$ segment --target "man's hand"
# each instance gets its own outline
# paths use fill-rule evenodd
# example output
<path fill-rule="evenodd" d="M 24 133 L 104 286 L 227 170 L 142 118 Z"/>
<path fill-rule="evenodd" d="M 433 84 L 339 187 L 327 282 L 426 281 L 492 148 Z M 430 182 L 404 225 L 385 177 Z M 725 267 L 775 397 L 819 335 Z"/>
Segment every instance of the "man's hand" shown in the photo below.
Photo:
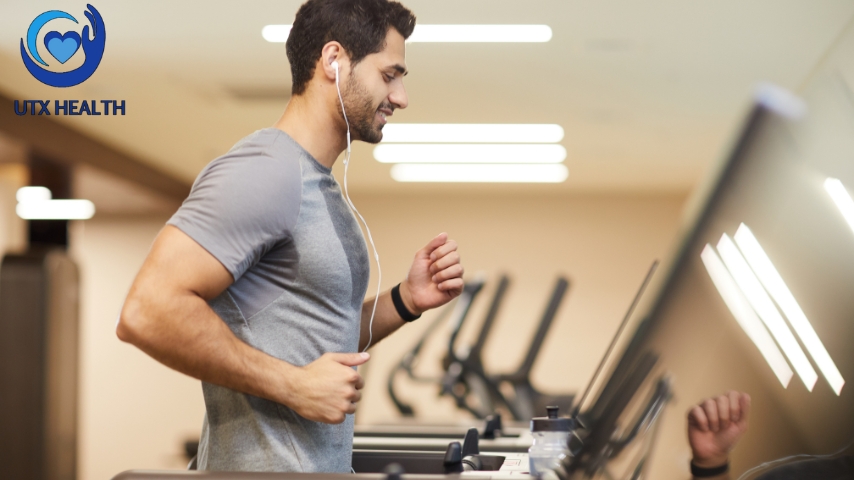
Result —
<path fill-rule="evenodd" d="M 415 315 L 419 315 L 427 310 L 444 305 L 462 293 L 463 287 L 463 270 L 455 241 L 449 240 L 445 232 L 436 237 L 416 253 L 414 261 L 406 278 L 400 285 L 399 293 L 406 309 Z M 359 346 L 360 351 L 376 344 L 405 324 L 394 304 L 390 290 L 382 294 L 376 305 L 376 312 L 374 316 L 374 299 L 369 299 L 363 303 L 361 318 L 361 326 Z"/>
<path fill-rule="evenodd" d="M 351 367 L 363 364 L 371 357 L 366 353 L 326 353 L 313 362 L 301 368 L 301 374 L 295 385 L 297 391 L 291 392 L 292 396 L 289 404 L 296 413 L 309 420 L 335 424 L 344 422 L 346 414 L 355 413 L 357 403 L 361 398 L 360 390 L 364 387 L 363 378 Z"/>
<path fill-rule="evenodd" d="M 708 399 L 690 409 L 688 416 L 688 436 L 693 455 L 692 463 L 698 467 L 709 468 L 725 464 L 728 460 L 728 454 L 748 428 L 748 416 L 750 408 L 750 396 L 745 393 L 731 391 L 724 395 Z"/>
<path fill-rule="evenodd" d="M 463 269 L 457 249 L 457 243 L 453 240 L 448 240 L 447 233 L 442 233 L 429 242 L 426 246 L 417 252 L 410 270 L 400 289 L 402 299 L 409 310 L 416 315 L 420 314 L 427 310 L 444 305 L 461 294 L 463 287 Z"/>

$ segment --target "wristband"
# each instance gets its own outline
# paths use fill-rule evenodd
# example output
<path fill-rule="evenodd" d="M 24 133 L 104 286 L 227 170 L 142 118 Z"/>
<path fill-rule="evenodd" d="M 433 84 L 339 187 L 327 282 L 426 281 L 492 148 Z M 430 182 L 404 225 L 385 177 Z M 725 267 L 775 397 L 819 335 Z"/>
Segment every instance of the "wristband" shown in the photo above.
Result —
<path fill-rule="evenodd" d="M 410 312 L 405 305 L 401 297 L 400 291 L 400 284 L 399 284 L 392 288 L 391 293 L 392 300 L 395 308 L 399 316 L 406 322 L 411 322 L 421 317 L 421 315 L 416 315 Z"/>
<path fill-rule="evenodd" d="M 702 478 L 713 477 L 721 475 L 728 472 L 729 468 L 729 463 L 727 462 L 722 465 L 716 467 L 706 468 L 696 466 L 692 461 L 690 465 L 692 475 L 697 478 Z"/>

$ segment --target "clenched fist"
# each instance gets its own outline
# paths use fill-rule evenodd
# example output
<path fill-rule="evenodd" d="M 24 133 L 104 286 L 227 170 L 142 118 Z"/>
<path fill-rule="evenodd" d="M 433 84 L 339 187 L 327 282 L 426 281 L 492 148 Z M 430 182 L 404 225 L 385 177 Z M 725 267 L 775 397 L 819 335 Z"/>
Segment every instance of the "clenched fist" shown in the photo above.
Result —
<path fill-rule="evenodd" d="M 745 393 L 731 391 L 726 394 L 707 399 L 691 409 L 688 414 L 688 436 L 693 455 L 692 463 L 699 467 L 710 468 L 725 464 L 728 460 L 728 454 L 748 428 L 748 416 L 750 408 L 750 396 Z"/>
<path fill-rule="evenodd" d="M 357 371 L 351 367 L 366 363 L 370 357 L 368 353 L 326 353 L 312 363 L 300 368 L 300 373 L 295 384 L 295 399 L 290 406 L 299 415 L 310 420 L 333 424 L 342 423 L 347 415 L 355 412 L 357 403 L 361 398 L 360 390 L 364 387 L 364 381 Z"/>
<path fill-rule="evenodd" d="M 406 279 L 401 284 L 401 297 L 408 310 L 413 313 L 417 314 L 446 304 L 461 294 L 464 284 L 463 279 L 464 269 L 461 263 L 457 242 L 449 239 L 447 233 L 441 233 L 416 253 L 411 267 Z"/>

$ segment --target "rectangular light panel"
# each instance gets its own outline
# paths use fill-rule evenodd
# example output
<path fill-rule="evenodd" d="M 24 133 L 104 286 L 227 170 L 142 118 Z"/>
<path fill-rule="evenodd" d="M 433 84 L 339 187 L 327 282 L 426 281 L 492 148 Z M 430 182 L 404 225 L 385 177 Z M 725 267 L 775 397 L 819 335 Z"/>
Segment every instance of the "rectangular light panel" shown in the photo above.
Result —
<path fill-rule="evenodd" d="M 730 237 L 724 234 L 718 244 L 717 249 L 724 263 L 753 308 L 768 328 L 809 391 L 812 391 L 817 380 L 817 374 L 779 312 Z"/>
<path fill-rule="evenodd" d="M 418 24 L 415 28 L 411 36 L 407 39 L 407 43 L 418 42 L 475 43 L 537 43 L 548 42 L 552 37 L 552 29 L 546 25 L 426 25 Z M 262 35 L 265 40 L 272 43 L 283 43 L 287 41 L 292 25 L 268 25 L 262 28 Z"/>
<path fill-rule="evenodd" d="M 841 181 L 835 178 L 827 178 L 824 183 L 824 187 L 833 200 L 839 210 L 853 231 L 854 229 L 854 201 Z"/>
<path fill-rule="evenodd" d="M 26 220 L 85 220 L 91 218 L 95 212 L 95 206 L 90 200 L 52 200 L 32 202 L 25 202 L 19 203 L 16 207 L 16 212 L 19 217 Z"/>
<path fill-rule="evenodd" d="M 552 124 L 402 124 L 392 123 L 384 126 L 382 143 L 558 143 L 564 138 L 564 130 L 560 125 Z"/>
<path fill-rule="evenodd" d="M 711 245 L 707 244 L 701 254 L 701 258 L 716 288 L 736 320 L 747 335 L 759 350 L 784 388 L 790 383 L 793 373 L 787 362 L 769 334 Z"/>
<path fill-rule="evenodd" d="M 426 164 L 449 163 L 536 164 L 561 163 L 566 157 L 566 151 L 563 146 L 555 144 L 512 145 L 480 144 L 392 144 L 388 145 L 378 145 L 374 150 L 374 158 L 381 163 L 422 163 Z"/>
<path fill-rule="evenodd" d="M 482 183 L 557 183 L 565 181 L 568 175 L 567 167 L 561 164 L 541 164 L 529 165 L 509 164 L 505 165 L 497 164 L 480 165 L 466 164 L 399 164 L 392 166 L 391 173 L 393 179 L 400 182 L 459 182 Z"/>
<path fill-rule="evenodd" d="M 835 393 L 839 396 L 845 382 L 832 359 L 796 300 L 766 253 L 748 227 L 742 223 L 734 235 L 734 239 L 750 266 L 781 309 Z"/>
<path fill-rule="evenodd" d="M 52 194 L 48 188 L 41 186 L 28 186 L 19 188 L 16 193 L 16 198 L 18 202 L 34 202 L 51 200 Z"/>
<path fill-rule="evenodd" d="M 267 25 L 262 28 L 262 37 L 267 41 L 271 43 L 285 43 L 289 36 L 292 26 L 293 25 Z"/>
<path fill-rule="evenodd" d="M 552 29 L 546 25 L 416 25 L 412 35 L 408 38 L 406 42 L 437 42 L 460 43 L 537 43 L 548 42 L 552 37 Z"/>

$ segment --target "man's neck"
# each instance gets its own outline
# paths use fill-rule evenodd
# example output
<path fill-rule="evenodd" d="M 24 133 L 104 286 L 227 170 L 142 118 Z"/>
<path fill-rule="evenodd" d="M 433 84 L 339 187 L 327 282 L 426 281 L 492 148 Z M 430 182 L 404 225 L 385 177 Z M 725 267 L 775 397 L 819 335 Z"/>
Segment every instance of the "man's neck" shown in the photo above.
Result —
<path fill-rule="evenodd" d="M 342 151 L 346 149 L 346 133 L 343 123 L 337 114 L 337 109 L 325 104 L 324 96 L 307 94 L 293 96 L 281 118 L 273 126 L 283 131 L 291 137 L 320 163 L 326 167 L 331 168 Z"/>

